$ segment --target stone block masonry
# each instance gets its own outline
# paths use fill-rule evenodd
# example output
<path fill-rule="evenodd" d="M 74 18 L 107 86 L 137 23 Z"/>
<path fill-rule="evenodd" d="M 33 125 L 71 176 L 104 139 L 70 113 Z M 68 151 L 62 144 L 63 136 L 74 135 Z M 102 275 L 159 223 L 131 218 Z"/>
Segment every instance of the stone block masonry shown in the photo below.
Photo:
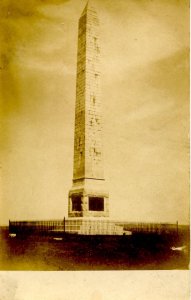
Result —
<path fill-rule="evenodd" d="M 73 217 L 78 216 L 87 217 L 91 216 L 96 217 L 105 217 L 109 216 L 108 193 L 105 188 L 103 157 L 102 134 L 103 129 L 102 118 L 101 100 L 100 89 L 100 52 L 99 29 L 99 20 L 96 11 L 90 2 L 88 2 L 79 20 L 78 42 L 77 65 L 76 95 L 75 118 L 74 156 L 73 177 L 73 186 L 69 193 L 69 206 L 68 204 L 69 217 Z"/>

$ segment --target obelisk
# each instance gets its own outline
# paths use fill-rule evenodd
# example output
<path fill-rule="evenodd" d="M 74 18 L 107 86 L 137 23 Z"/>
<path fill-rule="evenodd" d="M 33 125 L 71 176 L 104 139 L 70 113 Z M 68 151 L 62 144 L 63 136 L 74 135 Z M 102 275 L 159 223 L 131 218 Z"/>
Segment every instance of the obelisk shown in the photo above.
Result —
<path fill-rule="evenodd" d="M 100 84 L 100 51 L 99 28 L 99 20 L 95 9 L 92 5 L 92 2 L 88 2 L 83 11 L 79 20 L 78 37 L 77 69 L 76 90 L 75 123 L 74 150 L 73 183 L 72 189 L 69 192 L 68 217 L 109 217 L 108 193 L 105 187 L 103 158 L 102 135 L 103 131 L 101 109 Z"/>

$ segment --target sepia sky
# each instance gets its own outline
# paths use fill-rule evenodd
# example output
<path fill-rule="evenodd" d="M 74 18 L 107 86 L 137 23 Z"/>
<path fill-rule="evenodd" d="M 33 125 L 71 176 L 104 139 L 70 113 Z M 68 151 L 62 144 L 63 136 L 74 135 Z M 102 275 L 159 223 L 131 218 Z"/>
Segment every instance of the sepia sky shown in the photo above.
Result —
<path fill-rule="evenodd" d="M 132 221 L 174 222 L 189 223 L 189 46 L 189 0 L 94 0 L 101 24 L 102 78 L 102 95 L 104 122 L 104 140 L 105 174 L 110 195 L 110 218 Z M 87 0 L 1 0 L 0 8 L 1 80 L 1 145 L 0 150 L 2 175 L 1 180 L 1 199 L 0 224 L 7 224 L 9 220 L 61 218 L 67 215 L 68 192 L 72 185 L 75 91 L 76 77 L 78 20 Z"/>

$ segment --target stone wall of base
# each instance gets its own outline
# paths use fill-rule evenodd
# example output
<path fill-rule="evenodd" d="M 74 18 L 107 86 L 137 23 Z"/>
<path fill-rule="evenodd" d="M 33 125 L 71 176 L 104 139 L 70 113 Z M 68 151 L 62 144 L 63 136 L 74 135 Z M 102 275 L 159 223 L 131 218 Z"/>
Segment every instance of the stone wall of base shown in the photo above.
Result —
<path fill-rule="evenodd" d="M 68 207 L 68 217 L 109 217 L 109 197 L 108 193 L 105 192 L 100 190 L 101 191 L 94 191 L 90 190 L 83 188 L 85 189 L 79 189 L 73 190 L 69 192 Z M 103 198 L 104 202 L 104 206 L 103 210 L 97 211 L 95 210 L 93 211 L 89 209 L 89 197 L 98 197 Z M 81 200 L 81 210 L 77 211 L 73 210 L 72 203 L 72 198 L 79 196 Z"/>

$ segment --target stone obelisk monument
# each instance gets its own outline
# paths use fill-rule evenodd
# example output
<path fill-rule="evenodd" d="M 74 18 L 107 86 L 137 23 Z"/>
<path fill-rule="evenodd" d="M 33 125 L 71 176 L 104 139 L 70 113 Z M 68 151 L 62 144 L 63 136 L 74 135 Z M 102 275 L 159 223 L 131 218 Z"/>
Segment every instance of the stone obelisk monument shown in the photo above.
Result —
<path fill-rule="evenodd" d="M 103 158 L 102 135 L 101 96 L 100 98 L 100 52 L 99 29 L 99 20 L 95 9 L 89 1 L 83 11 L 79 20 L 78 41 L 77 68 L 76 93 L 75 120 L 74 154 L 73 177 L 73 186 L 69 192 L 68 217 L 109 217 L 108 193 L 105 187 Z"/>

